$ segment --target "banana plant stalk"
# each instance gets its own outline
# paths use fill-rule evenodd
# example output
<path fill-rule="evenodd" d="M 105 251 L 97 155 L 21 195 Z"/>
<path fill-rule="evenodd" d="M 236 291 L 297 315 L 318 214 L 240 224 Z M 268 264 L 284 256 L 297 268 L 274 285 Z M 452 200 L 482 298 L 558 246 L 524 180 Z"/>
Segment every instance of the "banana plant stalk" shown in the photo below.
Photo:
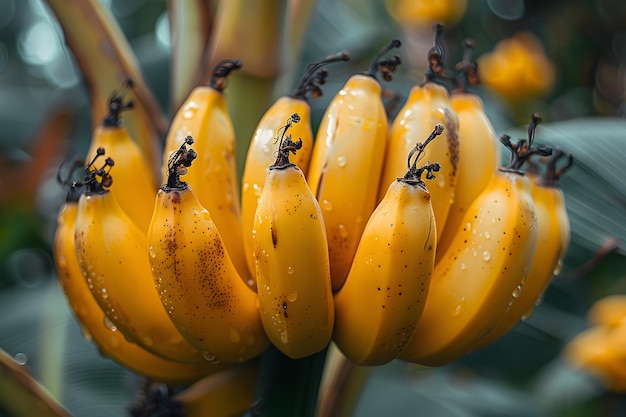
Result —
<path fill-rule="evenodd" d="M 208 47 L 213 22 L 214 0 L 168 0 L 169 23 L 171 42 L 171 60 L 170 99 L 171 113 L 174 114 L 191 90 L 199 83 L 200 77 L 204 70 L 202 66 L 205 60 L 204 54 Z"/>
<path fill-rule="evenodd" d="M 35 380 L 25 367 L 16 362 L 8 353 L 0 349 L 0 415 L 6 415 L 16 417 L 28 417 L 32 416 L 47 417 L 71 417 L 69 411 L 59 404 L 41 384 Z"/>
<path fill-rule="evenodd" d="M 167 128 L 167 123 L 155 98 L 146 83 L 138 61 L 121 29 L 112 15 L 99 0 L 46 0 L 61 25 L 67 45 L 72 52 L 87 84 L 91 102 L 92 124 L 99 125 L 107 114 L 110 95 L 129 79 L 133 80 L 133 88 L 131 94 L 134 105 L 133 111 L 125 115 L 124 121 L 132 136 L 138 143 L 152 165 L 155 184 L 160 184 L 161 142 Z"/>

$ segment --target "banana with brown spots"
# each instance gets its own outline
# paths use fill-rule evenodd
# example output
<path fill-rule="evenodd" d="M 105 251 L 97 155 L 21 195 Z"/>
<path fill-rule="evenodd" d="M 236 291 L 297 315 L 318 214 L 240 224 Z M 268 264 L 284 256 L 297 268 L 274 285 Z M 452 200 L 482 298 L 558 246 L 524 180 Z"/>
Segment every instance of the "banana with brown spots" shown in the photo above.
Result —
<path fill-rule="evenodd" d="M 153 276 L 161 301 L 174 325 L 188 341 L 203 353 L 205 359 L 215 362 L 220 361 L 232 363 L 243 362 L 259 355 L 269 344 L 260 319 L 257 294 L 241 279 L 227 251 L 223 240 L 209 212 L 200 203 L 193 189 L 180 179 L 196 156 L 195 150 L 186 147 L 194 142 L 189 136 L 186 141 L 169 158 L 167 183 L 159 189 L 148 234 L 149 256 Z"/>

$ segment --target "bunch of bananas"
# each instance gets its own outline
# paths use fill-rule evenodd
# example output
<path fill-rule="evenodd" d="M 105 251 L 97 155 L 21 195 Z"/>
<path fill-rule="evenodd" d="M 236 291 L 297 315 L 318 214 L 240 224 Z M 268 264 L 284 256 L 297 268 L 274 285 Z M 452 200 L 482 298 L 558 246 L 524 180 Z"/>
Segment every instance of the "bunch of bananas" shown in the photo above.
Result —
<path fill-rule="evenodd" d="M 466 53 L 453 76 L 445 69 L 440 26 L 435 26 L 435 43 L 429 52 L 426 80 L 413 88 L 394 121 L 389 121 L 378 76 L 389 82 L 401 59 L 385 55 L 402 44 L 395 39 L 381 49 L 366 72 L 352 75 L 327 106 L 314 139 L 307 93 L 317 98 L 327 77 L 326 64 L 350 59 L 344 50 L 309 66 L 295 92 L 278 98 L 261 119 L 250 143 L 241 182 L 237 178 L 234 131 L 223 92 L 228 74 L 242 66 L 238 60 L 224 60 L 215 68 L 210 85 L 195 87 L 172 121 L 163 153 L 162 185 L 155 183 L 148 163 L 122 123 L 121 112 L 133 110 L 125 96 L 132 87 L 131 81 L 110 96 L 108 117 L 95 129 L 86 164 L 78 161 L 60 181 L 69 188 L 55 237 L 55 257 L 61 285 L 84 330 L 104 354 L 144 377 L 181 386 L 227 370 L 252 376 L 257 368 L 248 366 L 271 344 L 289 358 L 303 358 L 324 350 L 332 340 L 351 362 L 378 366 L 397 358 L 430 366 L 444 365 L 499 338 L 530 313 L 553 275 L 557 274 L 569 240 L 569 225 L 563 197 L 555 182 L 573 158 L 563 150 L 533 145 L 539 115 L 533 115 L 526 138 L 514 142 L 505 134 L 499 139 L 511 152 L 510 164 L 501 168 L 496 135 L 479 98 L 464 88 L 478 82 L 476 66 L 469 61 L 472 42 L 465 42 Z"/>

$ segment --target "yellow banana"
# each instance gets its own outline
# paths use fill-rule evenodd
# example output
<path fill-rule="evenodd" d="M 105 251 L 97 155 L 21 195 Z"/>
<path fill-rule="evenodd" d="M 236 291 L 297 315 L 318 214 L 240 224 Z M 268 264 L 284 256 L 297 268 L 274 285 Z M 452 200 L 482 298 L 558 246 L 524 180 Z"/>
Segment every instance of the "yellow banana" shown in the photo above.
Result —
<path fill-rule="evenodd" d="M 538 242 L 528 274 L 528 278 L 524 284 L 522 291 L 494 328 L 481 341 L 477 347 L 487 346 L 504 335 L 522 320 L 530 316 L 535 306 L 541 299 L 544 292 L 554 276 L 560 272 L 562 261 L 569 245 L 570 227 L 563 194 L 556 184 L 557 179 L 563 171 L 569 167 L 573 161 L 570 154 L 565 154 L 560 148 L 555 148 L 550 158 L 545 176 L 531 175 L 530 188 L 536 211 Z M 568 165 L 557 170 L 555 165 L 556 161 L 564 156 L 568 157 Z"/>
<path fill-rule="evenodd" d="M 588 311 L 588 322 L 593 326 L 598 326 L 611 328 L 620 326 L 626 324 L 626 294 L 612 294 L 602 298 L 594 303 Z"/>
<path fill-rule="evenodd" d="M 388 125 L 388 121 L 382 99 L 382 88 L 375 76 L 379 69 L 387 81 L 400 62 L 398 57 L 383 61 L 382 56 L 392 49 L 401 46 L 400 40 L 393 40 L 380 51 L 373 61 L 367 74 L 353 74 L 328 105 L 318 129 L 307 178 L 310 187 L 321 205 L 328 238 L 332 286 L 334 291 L 339 290 L 345 281 L 364 227 L 376 204 L 376 195 L 383 165 Z M 401 159 L 406 157 L 408 150 Z"/>
<path fill-rule="evenodd" d="M 237 60 L 224 60 L 215 67 L 210 84 L 195 87 L 175 115 L 167 136 L 163 156 L 162 172 L 163 178 L 167 177 L 168 162 L 169 156 L 179 148 L 187 136 L 194 136 L 196 150 L 199 156 L 194 163 L 194 169 L 187 174 L 186 181 L 195 191 L 200 202 L 211 214 L 213 220 L 220 231 L 228 252 L 239 274 L 246 283 L 250 282 L 251 277 L 246 264 L 242 238 L 241 215 L 235 151 L 235 134 L 223 90 L 230 72 L 241 67 L 241 62 Z"/>
<path fill-rule="evenodd" d="M 287 356 L 296 359 L 311 355 L 324 349 L 331 339 L 334 317 L 334 313 L 326 232 L 323 216 L 319 204 L 312 193 L 300 168 L 289 161 L 289 152 L 296 154 L 303 141 L 293 142 L 286 132 L 295 123 L 299 123 L 299 115 L 293 114 L 282 129 L 276 161 L 269 168 L 266 181 L 258 203 L 252 233 L 252 240 L 256 265 L 256 279 L 260 310 L 263 326 L 271 342 Z"/>
<path fill-rule="evenodd" d="M 211 417 L 237 417 L 242 416 L 252 408 L 254 404 L 256 388 L 260 372 L 260 360 L 252 360 L 208 376 L 200 380 L 172 397 L 173 401 L 181 404 L 186 417 L 205 417 L 210 410 Z"/>
<path fill-rule="evenodd" d="M 53 253 L 60 286 L 64 292 L 68 302 L 86 337 L 96 345 L 102 355 L 111 359 L 133 372 L 152 380 L 174 385 L 185 385 L 193 382 L 224 367 L 224 365 L 213 364 L 209 362 L 199 363 L 187 363 L 168 360 L 149 352 L 126 338 L 106 317 L 91 292 L 79 266 L 74 237 L 74 229 L 78 211 L 78 194 L 73 187 L 68 193 L 68 199 L 58 214 L 53 244 Z"/>
<path fill-rule="evenodd" d="M 200 204 L 194 190 L 180 179 L 196 156 L 195 151 L 185 145 L 193 143 L 193 138 L 189 137 L 170 158 L 167 184 L 159 188 L 148 235 L 149 259 L 152 269 L 154 282 L 163 305 L 178 330 L 211 361 L 242 362 L 258 355 L 269 345 L 260 320 L 257 295 L 241 279 L 225 247 L 224 242 L 209 212 Z"/>
<path fill-rule="evenodd" d="M 484 335 L 494 327 L 520 294 L 528 276 L 537 240 L 537 228 L 535 211 L 528 180 L 513 162 L 522 162 L 529 154 L 528 149 L 520 141 L 515 148 L 506 135 L 501 140 L 513 151 L 519 151 L 510 167 L 501 169 L 494 175 L 487 186 L 468 208 L 461 222 L 461 227 L 434 269 L 429 292 L 425 307 L 414 334 L 406 349 L 400 354 L 400 358 L 425 365 L 436 366 L 452 362 L 475 348 Z"/>
<path fill-rule="evenodd" d="M 458 118 L 459 128 L 458 132 L 460 157 L 457 163 L 456 183 L 453 201 L 449 208 L 446 220 L 441 226 L 438 244 L 436 263 L 439 260 L 453 239 L 460 225 L 464 214 L 473 200 L 480 194 L 501 164 L 498 138 L 491 122 L 485 112 L 482 101 L 477 95 L 460 90 L 456 90 L 450 97 L 450 105 Z"/>
<path fill-rule="evenodd" d="M 106 190 L 112 182 L 109 170 L 113 163 L 109 157 L 102 168 L 96 169 L 92 167 L 95 160 L 90 163 L 88 179 L 86 182 L 87 190 L 79 199 L 78 210 L 74 232 L 77 255 L 81 273 L 85 278 L 91 292 L 111 323 L 129 339 L 156 355 L 172 360 L 184 362 L 204 362 L 201 352 L 191 346 L 182 336 L 173 325 L 161 303 L 152 278 L 147 241 L 145 235 L 123 211 L 112 193 Z"/>
<path fill-rule="evenodd" d="M 125 95 L 134 84 L 129 79 L 119 91 L 114 92 L 109 100 L 109 113 L 94 130 L 86 161 L 90 161 L 96 156 L 99 148 L 105 148 L 108 156 L 116 162 L 116 186 L 110 190 L 126 213 L 140 228 L 145 233 L 148 227 L 152 211 L 157 184 L 154 183 L 151 165 L 139 146 L 131 137 L 120 116 L 122 112 L 133 107 L 133 101 L 124 102 Z"/>
<path fill-rule="evenodd" d="M 300 122 L 292 128 L 292 136 L 302 139 L 302 146 L 294 157 L 293 161 L 306 176 L 313 146 L 313 135 L 311 125 L 311 109 L 306 97 L 310 91 L 315 98 L 323 94 L 319 86 L 325 82 L 328 73 L 323 67 L 330 63 L 338 61 L 347 61 L 349 57 L 348 51 L 342 51 L 334 55 L 330 55 L 317 63 L 309 65 L 302 78 L 299 86 L 292 94 L 279 97 L 264 114 L 257 126 L 249 146 L 242 177 L 241 205 L 244 249 L 250 273 L 254 276 L 256 267 L 253 255 L 252 232 L 257 204 L 267 177 L 268 167 L 274 162 L 275 156 L 273 149 L 274 134 L 284 125 L 285 120 L 294 114 L 299 114 Z M 257 283 L 252 283 L 254 289 Z"/>
<path fill-rule="evenodd" d="M 426 178 L 434 178 L 432 171 L 438 171 L 439 167 L 436 163 L 417 168 L 416 164 L 420 158 L 425 145 L 443 132 L 443 126 L 438 124 L 423 146 L 419 143 L 409 155 L 408 172 L 389 185 L 387 193 L 369 218 L 362 235 L 349 273 L 344 285 L 335 295 L 336 318 L 333 339 L 342 352 L 353 362 L 362 365 L 382 365 L 396 358 L 407 344 L 423 311 L 434 265 L 435 251 L 437 246 L 435 221 L 428 190 L 421 176 L 426 171 Z"/>
<path fill-rule="evenodd" d="M 441 238 L 451 205 L 455 198 L 455 192 L 458 175 L 458 168 L 460 147 L 458 134 L 459 120 L 451 104 L 447 87 L 429 78 L 421 85 L 417 85 L 412 88 L 407 100 L 391 124 L 378 196 L 378 200 L 382 199 L 389 185 L 405 172 L 404 160 L 406 156 L 416 143 L 428 135 L 435 124 L 443 124 L 446 128 L 441 138 L 430 145 L 425 151 L 424 157 L 426 161 L 436 161 L 442 167 L 436 181 L 430 183 L 428 188 L 431 196 L 431 201 L 437 225 L 438 240 Z M 439 42 L 440 32 L 436 31 L 434 50 L 440 47 Z"/>

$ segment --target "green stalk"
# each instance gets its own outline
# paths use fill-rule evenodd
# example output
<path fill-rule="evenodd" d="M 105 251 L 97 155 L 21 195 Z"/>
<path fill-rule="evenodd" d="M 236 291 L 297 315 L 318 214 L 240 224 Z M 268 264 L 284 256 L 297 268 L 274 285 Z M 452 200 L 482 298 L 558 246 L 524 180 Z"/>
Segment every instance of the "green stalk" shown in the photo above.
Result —
<path fill-rule="evenodd" d="M 315 417 L 316 411 L 317 399 L 327 353 L 327 349 L 310 356 L 299 359 L 292 359 L 286 356 L 272 345 L 263 355 L 256 400 L 251 413 L 252 417 Z"/>

